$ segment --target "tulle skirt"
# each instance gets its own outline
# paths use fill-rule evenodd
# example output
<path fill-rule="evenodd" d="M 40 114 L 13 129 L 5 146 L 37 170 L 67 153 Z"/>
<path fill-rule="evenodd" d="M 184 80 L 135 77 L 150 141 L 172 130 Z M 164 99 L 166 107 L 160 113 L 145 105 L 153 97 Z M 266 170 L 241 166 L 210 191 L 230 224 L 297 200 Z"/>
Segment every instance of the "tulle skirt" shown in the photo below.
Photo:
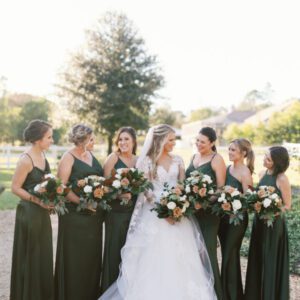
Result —
<path fill-rule="evenodd" d="M 206 300 L 216 299 L 214 288 L 214 282 L 210 264 L 205 245 L 199 228 L 193 220 L 185 218 L 171 226 L 166 220 L 158 218 L 155 212 L 150 211 L 153 205 L 147 202 L 142 205 L 141 210 L 137 209 L 132 218 L 125 245 L 121 252 L 122 262 L 120 266 L 120 274 L 117 280 L 100 298 L 102 300 L 118 300 L 122 299 L 135 300 L 158 300 L 162 299 L 185 300 L 189 299 Z"/>

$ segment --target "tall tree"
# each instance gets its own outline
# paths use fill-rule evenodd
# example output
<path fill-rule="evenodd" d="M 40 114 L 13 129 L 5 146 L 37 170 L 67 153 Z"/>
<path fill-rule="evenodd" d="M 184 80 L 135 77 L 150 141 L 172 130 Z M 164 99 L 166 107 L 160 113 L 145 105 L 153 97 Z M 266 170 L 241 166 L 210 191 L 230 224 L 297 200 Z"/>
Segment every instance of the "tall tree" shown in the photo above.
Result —
<path fill-rule="evenodd" d="M 125 125 L 129 125 L 139 129 L 144 129 L 148 126 L 151 98 L 157 96 L 156 92 L 163 84 L 163 79 L 158 66 L 156 57 L 148 54 L 145 48 L 144 40 L 139 36 L 131 21 L 123 14 L 109 12 L 100 19 L 94 30 L 87 31 L 87 46 L 72 57 L 69 67 L 62 75 L 62 81 L 59 86 L 63 96 L 67 97 L 71 111 L 77 113 L 83 120 L 89 120 L 98 131 L 107 136 L 108 142 L 108 152 L 111 152 L 113 135 L 118 128 Z"/>

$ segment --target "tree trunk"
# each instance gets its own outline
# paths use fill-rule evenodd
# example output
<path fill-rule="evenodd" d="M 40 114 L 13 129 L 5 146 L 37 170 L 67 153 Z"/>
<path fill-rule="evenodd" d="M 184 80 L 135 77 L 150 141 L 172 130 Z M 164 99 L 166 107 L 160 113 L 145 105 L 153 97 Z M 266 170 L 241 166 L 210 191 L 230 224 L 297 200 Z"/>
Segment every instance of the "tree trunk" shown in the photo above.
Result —
<path fill-rule="evenodd" d="M 113 140 L 113 136 L 111 135 L 109 135 L 108 138 L 108 148 L 107 155 L 109 155 L 112 151 Z"/>

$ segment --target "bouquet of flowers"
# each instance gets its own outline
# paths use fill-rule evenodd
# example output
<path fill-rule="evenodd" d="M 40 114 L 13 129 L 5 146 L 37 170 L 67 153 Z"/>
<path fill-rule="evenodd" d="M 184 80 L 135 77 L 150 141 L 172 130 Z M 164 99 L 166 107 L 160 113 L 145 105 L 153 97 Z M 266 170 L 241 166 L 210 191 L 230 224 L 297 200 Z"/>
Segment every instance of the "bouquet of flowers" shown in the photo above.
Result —
<path fill-rule="evenodd" d="M 115 171 L 114 169 L 110 180 L 109 178 L 110 185 L 109 185 L 112 190 L 113 198 L 118 198 L 122 199 L 121 200 L 120 204 L 126 206 L 132 206 L 133 202 L 131 198 L 130 200 L 124 198 L 120 198 L 121 196 L 122 194 L 129 193 L 133 196 L 135 196 L 150 189 L 153 189 L 152 183 L 148 179 L 144 177 L 144 173 L 139 170 L 135 168 L 121 168 Z"/>
<path fill-rule="evenodd" d="M 80 202 L 77 207 L 77 211 L 85 210 L 86 209 L 95 212 L 98 206 L 105 210 L 110 210 L 111 208 L 108 203 L 109 199 L 109 194 L 113 191 L 106 185 L 106 178 L 95 175 L 91 175 L 87 177 L 79 180 L 78 180 L 74 188 L 74 192 L 78 193 L 80 198 Z"/>
<path fill-rule="evenodd" d="M 273 222 L 274 222 L 276 217 L 281 214 L 282 200 L 278 194 L 273 186 L 259 186 L 256 190 L 252 189 L 248 189 L 248 190 L 245 196 L 247 200 L 250 211 L 257 213 L 258 217 L 264 221 L 268 226 L 273 226 Z"/>
<path fill-rule="evenodd" d="M 156 207 L 151 210 L 158 212 L 157 213 L 158 218 L 166 218 L 171 217 L 175 221 L 180 221 L 183 216 L 189 216 L 193 214 L 194 210 L 190 203 L 187 199 L 187 197 L 184 193 L 184 188 L 183 184 L 179 183 L 178 182 L 177 186 L 171 188 L 166 184 L 164 185 L 164 189 L 161 196 L 159 203 L 154 203 Z"/>
<path fill-rule="evenodd" d="M 60 179 L 57 178 L 50 173 L 45 175 L 42 182 L 38 184 L 32 190 L 28 191 L 33 195 L 39 198 L 44 204 L 49 205 L 54 207 L 52 211 L 58 214 L 63 215 L 68 211 L 65 205 L 65 201 L 66 203 L 65 197 L 70 189 L 62 183 Z"/>
<path fill-rule="evenodd" d="M 212 207 L 212 212 L 217 215 L 221 216 L 228 215 L 230 224 L 239 225 L 244 218 L 244 213 L 247 208 L 247 203 L 245 197 L 235 188 L 231 186 L 225 186 L 212 197 L 216 197 L 216 201 Z"/>
<path fill-rule="evenodd" d="M 215 187 L 212 180 L 210 176 L 203 174 L 197 170 L 190 173 L 190 177 L 186 178 L 184 182 L 185 190 L 186 196 L 187 194 L 188 201 L 192 203 L 195 210 L 206 209 L 212 205 L 211 198 L 215 191 Z"/>

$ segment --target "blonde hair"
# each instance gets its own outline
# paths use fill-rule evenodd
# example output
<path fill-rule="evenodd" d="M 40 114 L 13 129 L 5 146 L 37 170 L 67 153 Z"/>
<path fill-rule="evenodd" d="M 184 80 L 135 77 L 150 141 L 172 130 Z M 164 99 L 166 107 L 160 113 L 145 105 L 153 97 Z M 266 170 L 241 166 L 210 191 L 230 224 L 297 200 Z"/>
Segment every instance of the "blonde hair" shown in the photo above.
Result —
<path fill-rule="evenodd" d="M 87 138 L 93 133 L 93 130 L 89 127 L 84 124 L 76 124 L 76 125 L 72 127 L 71 131 L 69 133 L 69 142 L 73 143 L 77 146 L 84 143 Z"/>
<path fill-rule="evenodd" d="M 168 136 L 171 133 L 175 133 L 175 130 L 170 126 L 166 124 L 161 124 L 156 126 L 155 125 L 153 132 L 153 138 L 152 143 L 149 150 L 147 154 L 147 156 L 151 159 L 153 167 L 152 170 L 152 177 L 155 178 L 156 176 L 157 166 L 157 162 L 163 151 L 164 145 L 166 144 Z"/>
<path fill-rule="evenodd" d="M 255 157 L 254 152 L 253 153 L 251 142 L 247 139 L 243 138 L 239 138 L 231 141 L 230 143 L 235 143 L 233 144 L 237 145 L 241 152 L 245 152 L 244 158 L 248 159 L 247 160 L 246 164 L 252 175 L 254 171 L 254 161 Z"/>

